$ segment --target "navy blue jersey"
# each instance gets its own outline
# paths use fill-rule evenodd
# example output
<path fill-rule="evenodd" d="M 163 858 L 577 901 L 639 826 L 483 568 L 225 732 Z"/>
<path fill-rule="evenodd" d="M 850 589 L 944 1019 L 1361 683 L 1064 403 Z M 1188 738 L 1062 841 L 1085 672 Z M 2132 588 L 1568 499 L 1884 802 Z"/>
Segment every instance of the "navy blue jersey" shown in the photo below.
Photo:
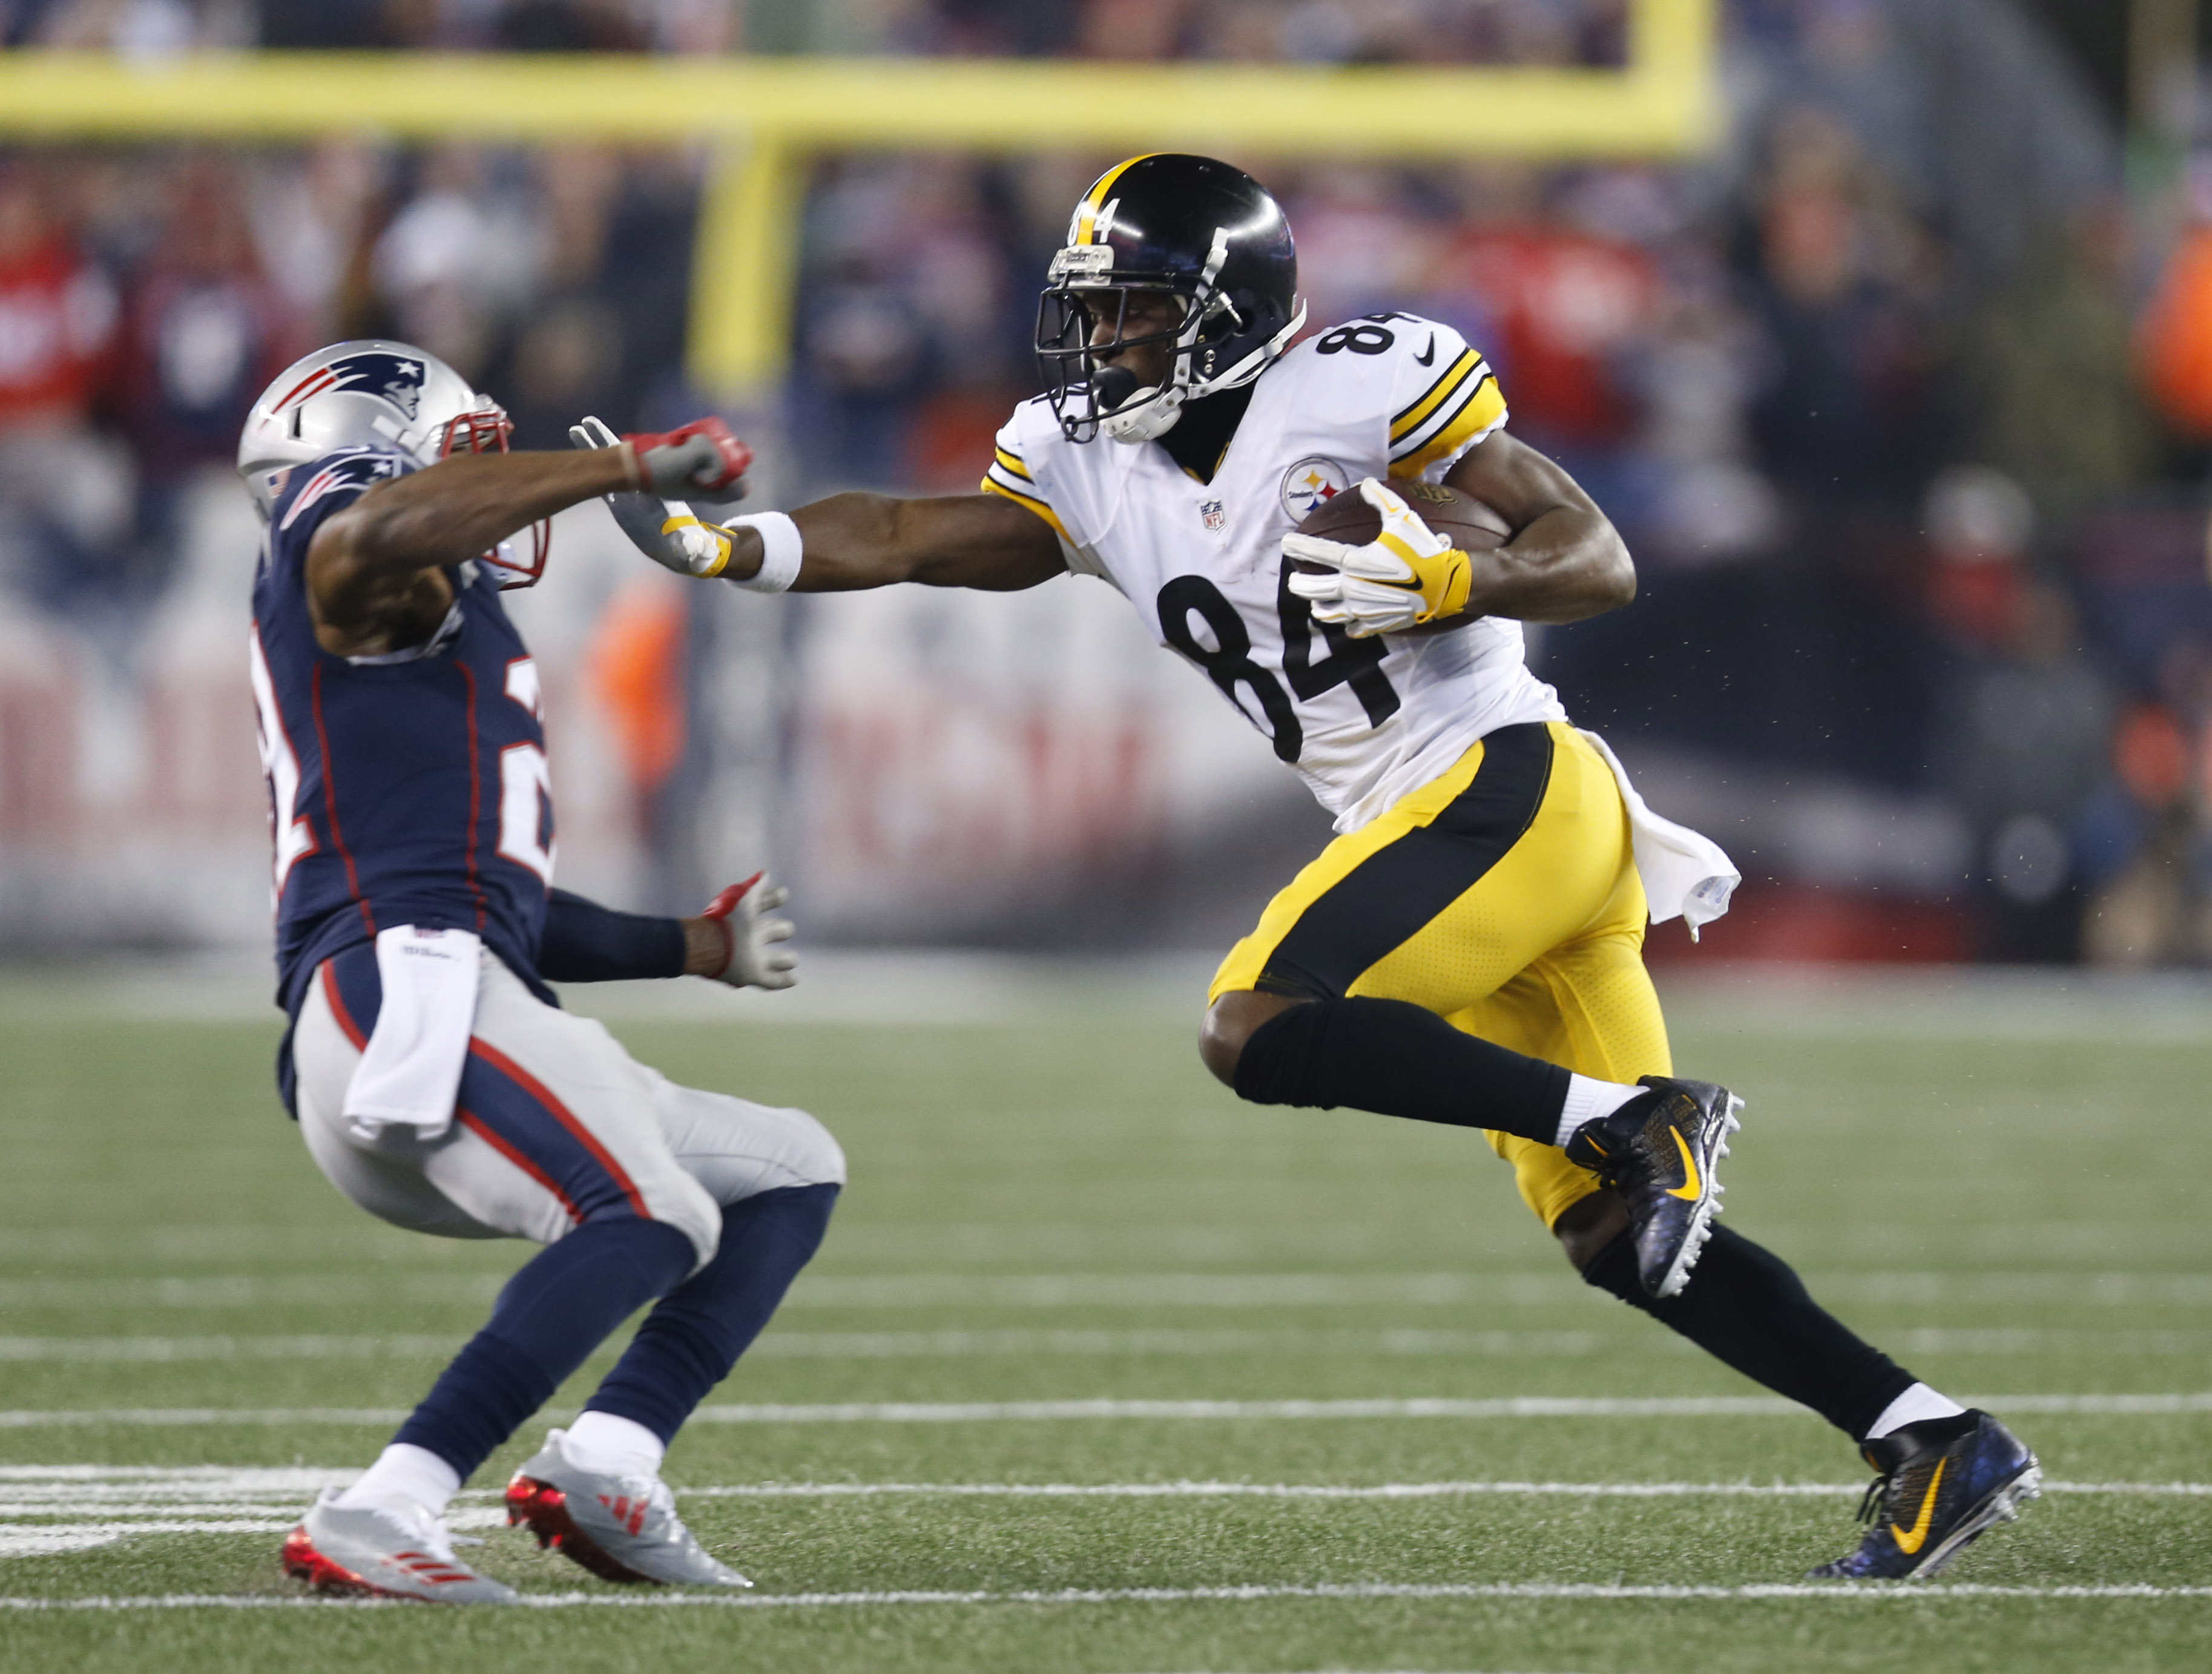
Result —
<path fill-rule="evenodd" d="M 274 817 L 278 1004 L 293 1012 L 320 962 L 396 925 L 471 930 L 520 978 L 550 1000 L 534 970 L 553 872 L 554 831 L 537 668 L 504 610 L 489 570 L 471 562 L 447 572 L 456 584 L 456 606 L 426 646 L 383 658 L 332 656 L 316 642 L 306 595 L 303 564 L 319 523 L 376 483 L 411 471 L 412 463 L 393 452 L 355 448 L 297 467 L 275 502 L 254 588 L 252 673 Z"/>

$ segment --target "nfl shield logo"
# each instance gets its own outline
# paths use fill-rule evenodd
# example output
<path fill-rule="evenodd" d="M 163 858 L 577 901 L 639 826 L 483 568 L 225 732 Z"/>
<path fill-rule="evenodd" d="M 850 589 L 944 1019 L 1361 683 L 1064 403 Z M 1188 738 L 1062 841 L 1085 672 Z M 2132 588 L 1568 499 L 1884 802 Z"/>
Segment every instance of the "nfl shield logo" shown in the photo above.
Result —
<path fill-rule="evenodd" d="M 1224 502 L 1218 500 L 1208 500 L 1201 502 L 1200 508 L 1203 524 L 1208 532 L 1219 532 L 1225 527 L 1225 513 Z"/>

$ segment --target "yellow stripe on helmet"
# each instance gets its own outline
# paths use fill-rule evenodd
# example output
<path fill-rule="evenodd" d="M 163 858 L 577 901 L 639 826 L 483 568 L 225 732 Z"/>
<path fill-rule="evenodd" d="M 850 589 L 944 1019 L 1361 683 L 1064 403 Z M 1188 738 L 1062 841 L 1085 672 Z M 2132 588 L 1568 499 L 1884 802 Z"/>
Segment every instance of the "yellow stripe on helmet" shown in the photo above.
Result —
<path fill-rule="evenodd" d="M 1079 246 L 1090 244 L 1094 232 L 1097 215 L 1106 200 L 1107 195 L 1120 176 L 1135 163 L 1160 154 L 1139 154 L 1114 167 L 1098 179 L 1079 205 L 1075 235 L 1071 243 Z"/>

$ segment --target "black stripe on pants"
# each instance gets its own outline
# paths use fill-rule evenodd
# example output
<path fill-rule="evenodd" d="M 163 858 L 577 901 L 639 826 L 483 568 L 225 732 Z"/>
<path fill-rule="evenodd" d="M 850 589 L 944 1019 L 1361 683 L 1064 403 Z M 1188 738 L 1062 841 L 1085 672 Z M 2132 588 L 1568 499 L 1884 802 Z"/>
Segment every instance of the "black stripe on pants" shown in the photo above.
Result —
<path fill-rule="evenodd" d="M 1470 785 L 1428 824 L 1407 832 L 1364 860 L 1307 907 L 1272 952 L 1255 986 L 1261 992 L 1310 998 L 1340 998 L 1359 976 L 1442 913 L 1497 864 L 1529 828 L 1541 806 L 1551 775 L 1555 741 L 1547 723 L 1528 723 L 1501 728 L 1482 739 L 1484 756 Z"/>

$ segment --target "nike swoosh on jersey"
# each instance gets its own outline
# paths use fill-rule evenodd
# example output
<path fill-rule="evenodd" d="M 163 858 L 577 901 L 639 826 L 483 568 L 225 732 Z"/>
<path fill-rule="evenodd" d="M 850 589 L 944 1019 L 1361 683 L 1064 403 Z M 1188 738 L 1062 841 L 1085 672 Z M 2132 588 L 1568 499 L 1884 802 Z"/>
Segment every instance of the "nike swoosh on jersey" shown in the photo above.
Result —
<path fill-rule="evenodd" d="M 1436 341 L 1435 335 L 1431 333 L 1423 354 L 1415 357 L 1416 362 L 1425 367 L 1431 366 L 1434 361 Z"/>
<path fill-rule="evenodd" d="M 1701 1195 L 1702 1185 L 1701 1176 L 1695 1157 L 1677 1128 L 1670 1127 L 1669 1131 L 1675 1142 L 1681 1156 L 1686 1173 L 1686 1184 L 1680 1187 L 1669 1189 L 1668 1194 L 1686 1201 L 1694 1201 Z"/>
<path fill-rule="evenodd" d="M 1915 1523 L 1910 1532 L 1892 1523 L 1891 1531 L 1899 1549 L 1908 1555 L 1917 1554 L 1924 1543 L 1931 1526 L 1937 1493 L 1948 1459 L 1940 1460 L 1928 1486 Z"/>

